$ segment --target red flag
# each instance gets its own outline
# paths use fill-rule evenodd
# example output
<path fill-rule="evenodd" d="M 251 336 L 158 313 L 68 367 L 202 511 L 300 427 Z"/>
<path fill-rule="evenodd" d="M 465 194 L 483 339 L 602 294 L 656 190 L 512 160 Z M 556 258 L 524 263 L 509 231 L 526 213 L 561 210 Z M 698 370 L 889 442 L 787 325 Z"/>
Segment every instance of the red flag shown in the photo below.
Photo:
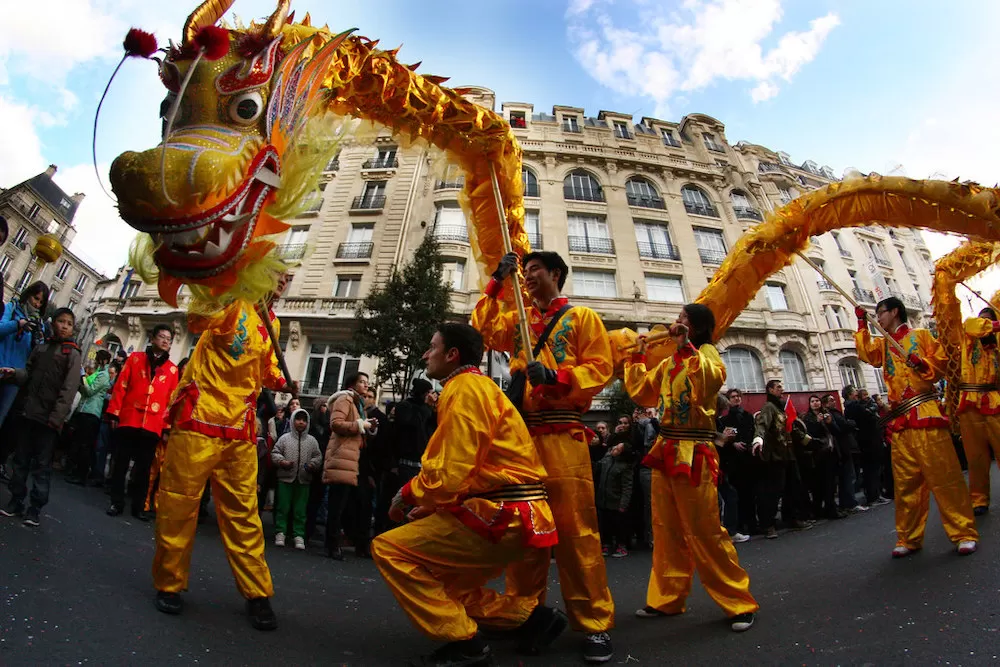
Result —
<path fill-rule="evenodd" d="M 786 396 L 785 413 L 787 417 L 786 426 L 786 432 L 792 433 L 794 421 L 798 418 L 797 412 L 790 398 Z"/>

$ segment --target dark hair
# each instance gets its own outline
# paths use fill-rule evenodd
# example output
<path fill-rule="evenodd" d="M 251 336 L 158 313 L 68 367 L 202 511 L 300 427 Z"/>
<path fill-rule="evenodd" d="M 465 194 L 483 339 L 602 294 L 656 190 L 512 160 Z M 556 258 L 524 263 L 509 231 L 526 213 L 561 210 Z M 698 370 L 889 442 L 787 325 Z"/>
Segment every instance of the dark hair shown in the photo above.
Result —
<path fill-rule="evenodd" d="M 691 325 L 691 329 L 689 339 L 694 346 L 698 348 L 705 344 L 711 343 L 715 327 L 715 317 L 711 310 L 705 305 L 696 303 L 684 305 L 683 309 L 686 314 Z"/>
<path fill-rule="evenodd" d="M 821 400 L 825 403 L 828 401 L 832 401 L 836 404 L 836 398 L 835 394 L 827 394 L 823 396 Z"/>
<path fill-rule="evenodd" d="M 36 294 L 42 294 L 42 303 L 38 309 L 39 313 L 44 313 L 47 309 L 50 293 L 50 289 L 43 281 L 35 281 L 29 285 L 21 292 L 20 297 L 21 301 L 23 302 Z"/>
<path fill-rule="evenodd" d="M 989 313 L 990 317 L 988 318 L 996 321 L 997 317 L 995 310 L 991 307 L 985 307 L 979 311 L 979 315 L 982 315 L 984 313 Z"/>
<path fill-rule="evenodd" d="M 906 308 L 902 301 L 897 297 L 889 297 L 879 302 L 876 306 L 876 312 L 883 307 L 888 311 L 893 310 L 897 310 L 899 319 L 901 323 L 908 323 L 908 316 Z"/>
<path fill-rule="evenodd" d="M 773 380 L 768 381 L 766 385 L 766 390 L 769 391 L 775 386 L 782 383 L 782 381 L 777 379 L 773 379 Z"/>
<path fill-rule="evenodd" d="M 53 322 L 57 319 L 63 315 L 69 315 L 75 325 L 76 318 L 74 313 L 71 309 L 64 307 L 56 309 L 52 316 L 52 320 Z"/>
<path fill-rule="evenodd" d="M 727 398 L 731 398 L 734 393 L 740 395 L 742 398 L 742 391 L 737 388 L 730 388 L 727 392 L 726 394 Z"/>
<path fill-rule="evenodd" d="M 853 385 L 848 384 L 844 386 L 841 392 L 842 398 L 846 401 L 851 393 L 857 390 Z"/>
<path fill-rule="evenodd" d="M 190 360 L 190 357 L 184 357 L 177 365 L 177 371 L 179 377 L 183 372 Z"/>
<path fill-rule="evenodd" d="M 534 251 L 524 255 L 522 259 L 522 267 L 526 267 L 529 262 L 533 260 L 537 260 L 543 264 L 548 271 L 557 270 L 561 271 L 558 281 L 558 287 L 561 292 L 567 279 L 569 269 L 562 257 L 558 253 L 551 251 Z"/>
<path fill-rule="evenodd" d="M 150 339 L 156 338 L 157 335 L 162 331 L 166 331 L 170 333 L 172 340 L 174 335 L 172 327 L 166 324 L 161 323 L 154 326 L 151 331 L 150 335 Z"/>
<path fill-rule="evenodd" d="M 820 396 L 816 394 L 811 394 L 808 399 L 811 404 L 812 399 L 816 399 L 822 403 L 822 400 Z"/>
<path fill-rule="evenodd" d="M 369 380 L 369 375 L 366 373 L 361 371 L 357 371 L 345 377 L 343 389 L 350 389 L 354 387 L 360 377 L 364 377 Z"/>
<path fill-rule="evenodd" d="M 301 408 L 299 408 L 293 413 L 292 417 L 293 421 L 300 420 L 305 421 L 309 421 L 309 417 L 308 412 Z"/>
<path fill-rule="evenodd" d="M 95 356 L 95 360 L 98 365 L 105 365 L 110 362 L 111 358 L 111 354 L 106 350 L 101 349 L 96 352 Z"/>
<path fill-rule="evenodd" d="M 473 365 L 478 366 L 482 361 L 484 345 L 482 337 L 478 331 L 468 324 L 457 322 L 442 322 L 436 329 L 443 341 L 445 350 L 458 349 L 460 365 Z"/>
<path fill-rule="evenodd" d="M 8 224 L 6 220 L 3 216 L 0 216 L 0 234 L 2 234 L 4 242 L 8 238 L 9 232 Z"/>
<path fill-rule="evenodd" d="M 415 378 L 412 382 L 412 388 L 411 395 L 419 399 L 423 399 L 433 388 L 433 385 L 428 381 L 422 378 Z"/>

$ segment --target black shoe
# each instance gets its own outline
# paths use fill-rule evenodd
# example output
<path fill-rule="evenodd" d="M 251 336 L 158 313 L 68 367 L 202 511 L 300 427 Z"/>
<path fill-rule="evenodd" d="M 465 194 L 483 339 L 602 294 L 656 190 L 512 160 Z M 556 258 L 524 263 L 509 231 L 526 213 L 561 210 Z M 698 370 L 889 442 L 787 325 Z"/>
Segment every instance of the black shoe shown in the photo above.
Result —
<path fill-rule="evenodd" d="M 341 548 L 340 547 L 336 547 L 328 550 L 328 557 L 332 559 L 340 561 L 344 561 L 345 557 Z"/>
<path fill-rule="evenodd" d="M 40 509 L 31 505 L 26 511 L 24 517 L 23 524 L 29 526 L 36 527 L 40 525 Z"/>
<path fill-rule="evenodd" d="M 750 629 L 753 625 L 755 621 L 755 613 L 751 612 L 747 612 L 730 618 L 731 627 L 734 632 L 744 632 Z"/>
<path fill-rule="evenodd" d="M 0 510 L 0 514 L 7 517 L 21 517 L 24 513 L 24 507 L 22 502 L 14 499 L 11 499 L 7 506 Z"/>
<path fill-rule="evenodd" d="M 85 485 L 85 479 L 81 477 L 77 476 L 65 476 L 65 482 L 71 484 L 81 486 Z"/>
<path fill-rule="evenodd" d="M 143 522 L 150 522 L 151 518 L 148 513 L 142 510 L 132 510 L 131 514 L 133 518 Z"/>
<path fill-rule="evenodd" d="M 566 628 L 568 624 L 568 617 L 562 611 L 539 605 L 532 612 L 528 619 L 519 628 L 521 638 L 517 648 L 517 652 L 528 655 L 537 655 L 552 644 L 555 640 Z"/>
<path fill-rule="evenodd" d="M 180 593 L 157 591 L 155 601 L 155 605 L 158 610 L 164 613 L 174 615 L 180 614 L 183 608 L 183 601 Z"/>
<path fill-rule="evenodd" d="M 989 506 L 978 506 L 974 508 L 974 516 L 981 516 L 986 515 L 989 511 Z"/>
<path fill-rule="evenodd" d="M 482 639 L 477 636 L 469 640 L 459 641 L 446 644 L 427 656 L 423 656 L 417 660 L 410 663 L 414 667 L 485 667 L 494 664 L 490 647 L 484 643 Z"/>
<path fill-rule="evenodd" d="M 586 644 L 584 648 L 583 655 L 585 662 L 602 663 L 610 661 L 614 653 L 611 641 L 610 636 L 607 632 L 599 632 L 586 635 Z"/>
<path fill-rule="evenodd" d="M 112 503 L 106 511 L 107 515 L 112 517 L 121 515 L 123 512 L 122 506 Z"/>
<path fill-rule="evenodd" d="M 256 629 L 266 631 L 277 629 L 277 619 L 270 605 L 269 598 L 262 597 L 247 600 L 246 608 L 251 621 L 252 626 Z"/>

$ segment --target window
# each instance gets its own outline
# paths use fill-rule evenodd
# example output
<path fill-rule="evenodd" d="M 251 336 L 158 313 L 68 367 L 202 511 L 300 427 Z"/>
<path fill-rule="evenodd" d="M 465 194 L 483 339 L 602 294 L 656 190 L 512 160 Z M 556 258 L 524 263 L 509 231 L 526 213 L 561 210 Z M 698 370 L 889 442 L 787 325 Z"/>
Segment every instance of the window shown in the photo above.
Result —
<path fill-rule="evenodd" d="M 578 117 L 567 115 L 563 117 L 562 130 L 566 132 L 572 132 L 577 133 L 581 132 L 578 122 Z"/>
<path fill-rule="evenodd" d="M 780 162 L 784 165 L 789 166 L 793 166 L 791 160 L 790 162 L 790 157 L 787 153 L 783 152 L 778 152 L 777 155 Z"/>
<path fill-rule="evenodd" d="M 192 334 L 190 344 L 187 353 L 184 357 L 190 358 L 193 354 L 196 347 L 200 339 L 201 335 L 200 333 L 196 334 Z M 110 348 L 111 344 L 109 342 L 108 347 L 110 352 Z"/>
<path fill-rule="evenodd" d="M 330 172 L 339 170 L 339 157 L 340 153 L 338 152 L 327 164 L 323 171 Z"/>
<path fill-rule="evenodd" d="M 650 208 L 665 209 L 665 205 L 654 187 L 649 181 L 639 178 L 630 178 L 626 183 L 626 194 L 629 205 L 634 206 L 638 206 Z"/>
<path fill-rule="evenodd" d="M 81 274 L 78 278 L 73 288 L 75 292 L 82 293 L 86 286 L 89 278 L 85 275 Z"/>
<path fill-rule="evenodd" d="M 28 216 L 33 219 L 35 218 L 40 211 L 40 206 L 36 203 L 32 203 L 29 210 Z"/>
<path fill-rule="evenodd" d="M 305 207 L 300 214 L 300 216 L 308 216 L 314 214 L 318 214 L 322 207 L 324 199 L 320 192 L 309 192 L 304 198 Z"/>
<path fill-rule="evenodd" d="M 397 148 L 395 147 L 387 147 L 378 149 L 375 160 L 381 163 L 390 163 L 396 160 Z"/>
<path fill-rule="evenodd" d="M 575 214 L 568 215 L 569 247 L 570 251 L 609 254 L 614 254 L 614 247 L 606 221 L 603 217 Z"/>
<path fill-rule="evenodd" d="M 687 212 L 693 214 L 715 217 L 719 216 L 711 204 L 706 194 L 699 188 L 690 185 L 682 187 L 682 198 Z"/>
<path fill-rule="evenodd" d="M 787 300 L 783 286 L 776 284 L 767 284 L 765 287 L 765 294 L 769 309 L 773 311 L 781 311 L 788 310 Z"/>
<path fill-rule="evenodd" d="M 522 167 L 522 175 L 524 187 L 524 196 L 529 197 L 539 197 L 539 189 L 537 177 L 531 170 L 526 167 Z"/>
<path fill-rule="evenodd" d="M 840 234 L 835 231 L 830 233 L 835 241 L 835 243 L 841 256 L 850 258 L 852 256 L 849 250 L 845 246 L 842 241 Z"/>
<path fill-rule="evenodd" d="M 645 277 L 647 298 L 652 301 L 658 301 L 674 303 L 685 303 L 683 291 L 682 280 L 677 277 L 672 277 L 647 274 Z"/>
<path fill-rule="evenodd" d="M 899 249 L 898 251 L 902 262 L 907 272 L 912 275 L 915 275 L 916 273 L 913 267 L 909 262 L 903 250 Z"/>
<path fill-rule="evenodd" d="M 366 259 L 371 257 L 373 249 L 373 239 L 374 224 L 353 224 L 350 228 L 346 242 L 341 244 L 338 248 L 337 259 Z"/>
<path fill-rule="evenodd" d="M 125 291 L 124 298 L 129 299 L 137 296 L 142 287 L 142 282 L 137 280 L 130 280 L 127 285 Z"/>
<path fill-rule="evenodd" d="M 828 306 L 824 306 L 824 314 L 825 314 L 828 326 L 831 330 L 840 328 L 835 306 Z"/>
<path fill-rule="evenodd" d="M 394 146 L 390 147 L 384 147 L 376 149 L 375 157 L 366 161 L 362 165 L 362 169 L 393 169 L 398 167 L 398 162 L 396 158 L 397 152 L 397 148 Z"/>
<path fill-rule="evenodd" d="M 640 256 L 661 259 L 680 261 L 679 251 L 672 243 L 667 225 L 648 222 L 634 221 L 636 239 Z"/>
<path fill-rule="evenodd" d="M 601 186 L 594 176 L 587 172 L 582 170 L 571 172 L 564 180 L 564 199 L 598 202 L 604 202 L 605 198 Z"/>
<path fill-rule="evenodd" d="M 20 249 L 24 249 L 27 232 L 25 227 L 20 227 L 15 234 L 12 240 L 12 244 Z"/>
<path fill-rule="evenodd" d="M 867 240 L 863 242 L 866 250 L 866 254 L 880 266 L 890 267 L 891 265 L 886 254 L 884 246 L 880 242 L 876 241 Z"/>
<path fill-rule="evenodd" d="M 699 253 L 703 263 L 714 264 L 721 264 L 725 258 L 727 253 L 722 231 L 700 228 L 694 228 L 694 234 Z"/>
<path fill-rule="evenodd" d="M 461 189 L 464 185 L 464 172 L 458 165 L 448 164 L 445 169 L 440 179 L 435 182 L 435 190 L 446 189 Z"/>
<path fill-rule="evenodd" d="M 727 387 L 736 388 L 744 392 L 761 392 L 765 391 L 765 385 L 761 363 L 755 354 L 748 349 L 740 348 L 732 348 L 727 350 L 720 355 L 727 369 Z"/>
<path fill-rule="evenodd" d="M 446 202 L 438 205 L 437 207 L 433 232 L 435 237 L 440 240 L 469 243 L 469 236 L 463 211 L 456 203 Z"/>
<path fill-rule="evenodd" d="M 5 275 L 12 262 L 12 258 L 4 254 L 0 259 L 0 277 Z"/>
<path fill-rule="evenodd" d="M 879 392 L 883 395 L 887 393 L 887 387 L 882 373 L 877 369 L 874 374 L 876 381 L 876 385 Z"/>
<path fill-rule="evenodd" d="M 335 351 L 328 345 L 315 345 L 310 345 L 310 351 L 307 363 L 306 375 L 303 385 L 303 392 L 320 395 L 330 395 L 341 389 L 344 378 L 358 371 L 360 360 Z"/>
<path fill-rule="evenodd" d="M 730 195 L 733 207 L 736 208 L 745 208 L 747 209 L 752 208 L 750 201 L 744 192 L 733 190 Z"/>
<path fill-rule="evenodd" d="M 287 245 L 305 245 L 309 232 L 309 227 L 295 227 L 290 230 L 287 239 Z"/>
<path fill-rule="evenodd" d="M 445 282 L 453 290 L 464 290 L 465 286 L 464 274 L 465 268 L 465 264 L 464 260 L 457 260 L 453 261 L 448 261 L 443 264 L 443 277 Z"/>
<path fill-rule="evenodd" d="M 633 139 L 633 136 L 629 130 L 627 123 L 620 121 L 613 121 L 613 128 L 616 137 L 623 139 Z"/>
<path fill-rule="evenodd" d="M 334 296 L 338 298 L 346 298 L 353 299 L 358 297 L 360 291 L 361 275 L 338 275 L 335 290 Z"/>
<path fill-rule="evenodd" d="M 578 270 L 574 269 L 573 274 L 574 295 L 579 296 L 616 298 L 617 294 L 616 278 L 613 272 Z"/>
<path fill-rule="evenodd" d="M 779 187 L 778 190 L 780 200 L 782 204 L 786 204 L 792 201 L 794 198 L 790 189 L 783 187 Z"/>
<path fill-rule="evenodd" d="M 510 124 L 512 128 L 517 128 L 521 129 L 526 128 L 526 118 L 524 112 L 510 112 Z"/>
<path fill-rule="evenodd" d="M 368 181 L 365 184 L 362 196 L 356 199 L 353 208 L 368 209 L 378 209 L 384 207 L 385 201 L 385 191 L 386 183 L 383 181 Z"/>
<path fill-rule="evenodd" d="M 851 385 L 856 388 L 865 388 L 861 381 L 861 374 L 856 362 L 848 361 L 841 361 L 838 365 L 843 386 Z"/>
<path fill-rule="evenodd" d="M 33 275 L 31 270 L 25 270 L 21 277 L 15 286 L 15 292 L 20 293 L 31 281 Z"/>
<path fill-rule="evenodd" d="M 64 280 L 69 272 L 70 268 L 70 263 L 66 260 L 62 260 L 62 261 L 55 275 L 56 279 Z"/>
<path fill-rule="evenodd" d="M 349 232 L 348 239 L 348 243 L 367 243 L 372 241 L 373 235 L 374 225 L 370 224 L 353 224 Z"/>
<path fill-rule="evenodd" d="M 889 289 L 890 295 L 900 296 L 902 293 L 900 289 L 899 285 L 895 279 L 891 277 L 885 277 L 886 284 Z"/>
<path fill-rule="evenodd" d="M 747 219 L 762 220 L 762 216 L 754 207 L 749 197 L 743 191 L 735 190 L 730 193 L 731 201 L 735 215 L 739 219 Z"/>
<path fill-rule="evenodd" d="M 672 131 L 667 129 L 661 129 L 661 135 L 663 142 L 665 146 L 674 147 L 680 147 L 680 144 L 674 136 Z"/>
<path fill-rule="evenodd" d="M 708 133 L 704 133 L 703 136 L 705 145 L 708 150 L 715 152 L 724 152 L 724 148 L 717 142 L 713 134 Z"/>
<path fill-rule="evenodd" d="M 76 309 L 79 303 L 78 300 L 74 299 L 70 299 L 68 302 L 66 307 L 75 312 Z"/>
<path fill-rule="evenodd" d="M 783 370 L 784 380 L 784 388 L 788 391 L 808 391 L 809 388 L 802 359 L 797 353 L 789 350 L 781 350 L 779 357 Z"/>
<path fill-rule="evenodd" d="M 540 219 L 538 211 L 526 211 L 524 219 L 525 229 L 529 237 L 531 248 L 536 250 L 543 248 L 542 239 L 540 231 Z"/>

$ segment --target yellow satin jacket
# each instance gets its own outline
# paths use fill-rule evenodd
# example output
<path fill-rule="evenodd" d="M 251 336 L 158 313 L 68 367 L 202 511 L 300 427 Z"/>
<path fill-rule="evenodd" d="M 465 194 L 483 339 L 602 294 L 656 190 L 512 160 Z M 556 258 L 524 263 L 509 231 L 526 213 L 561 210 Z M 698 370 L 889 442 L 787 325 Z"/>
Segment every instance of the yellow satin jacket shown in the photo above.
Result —
<path fill-rule="evenodd" d="M 983 338 L 993 333 L 993 321 L 983 318 L 968 318 L 964 324 L 965 335 L 962 342 L 961 379 L 963 384 L 996 385 L 1000 376 L 1000 361 L 996 344 L 986 345 L 982 342 Z M 1000 390 L 982 391 L 969 391 L 963 390 L 960 395 L 958 413 L 972 409 L 986 415 L 1000 414 Z"/>

